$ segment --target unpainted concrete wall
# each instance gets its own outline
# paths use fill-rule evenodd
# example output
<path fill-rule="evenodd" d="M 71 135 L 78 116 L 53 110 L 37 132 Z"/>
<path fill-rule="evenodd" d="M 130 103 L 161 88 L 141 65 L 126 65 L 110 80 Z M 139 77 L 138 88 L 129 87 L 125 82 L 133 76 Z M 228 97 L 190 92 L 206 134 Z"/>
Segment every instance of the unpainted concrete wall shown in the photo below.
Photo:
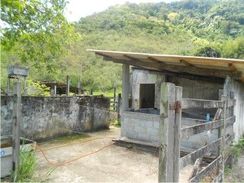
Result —
<path fill-rule="evenodd" d="M 149 114 L 137 112 L 131 112 L 127 111 L 122 113 L 122 118 L 121 133 L 121 137 L 125 137 L 134 140 L 150 143 L 155 145 L 159 145 L 159 129 L 160 115 L 154 114 Z M 185 139 L 181 139 L 181 147 L 185 150 L 191 150 L 199 148 L 217 139 L 217 130 L 212 130 L 214 131 L 205 132 L 195 135 L 194 135 L 189 138 Z M 198 124 L 195 120 L 187 118 L 182 118 L 182 129 L 183 127 L 192 126 Z"/>
<path fill-rule="evenodd" d="M 147 70 L 133 69 L 132 76 L 132 107 L 134 110 L 138 110 L 140 107 L 140 88 L 140 84 L 155 84 L 155 102 L 154 107 L 159 109 L 160 107 L 160 91 L 161 83 L 165 81 L 165 76 L 162 74 L 158 72 L 148 71 Z"/>
<path fill-rule="evenodd" d="M 233 92 L 234 96 L 235 100 L 236 98 L 236 104 L 234 110 L 234 115 L 236 116 L 236 120 L 234 124 L 235 141 L 237 142 L 244 134 L 244 84 L 234 80 L 228 77 L 225 82 L 224 89 L 224 95 L 232 97 L 231 96 Z"/>
<path fill-rule="evenodd" d="M 177 86 L 182 86 L 183 88 L 183 98 L 194 98 L 199 99 L 218 100 L 219 98 L 219 90 L 222 89 L 223 89 L 223 84 L 215 82 L 204 81 L 196 79 L 190 79 L 179 77 L 173 76 L 169 76 L 168 78 L 168 82 L 172 82 L 173 83 Z"/>
<path fill-rule="evenodd" d="M 22 111 L 21 132 L 21 136 L 28 138 L 37 140 L 40 139 L 45 139 L 64 134 L 71 133 L 74 131 L 89 131 L 96 130 L 100 128 L 109 128 L 109 99 L 107 98 L 95 96 L 67 97 L 34 97 L 26 96 L 22 98 Z M 9 96 L 1 96 L 1 136 L 6 135 L 11 135 L 12 131 L 13 100 L 13 98 Z"/>
<path fill-rule="evenodd" d="M 160 116 L 155 114 L 149 114 L 137 112 L 129 112 L 125 111 L 127 112 L 123 112 L 122 116 L 121 133 L 121 137 L 126 137 L 131 139 L 138 140 L 155 144 L 159 144 L 159 122 Z"/>

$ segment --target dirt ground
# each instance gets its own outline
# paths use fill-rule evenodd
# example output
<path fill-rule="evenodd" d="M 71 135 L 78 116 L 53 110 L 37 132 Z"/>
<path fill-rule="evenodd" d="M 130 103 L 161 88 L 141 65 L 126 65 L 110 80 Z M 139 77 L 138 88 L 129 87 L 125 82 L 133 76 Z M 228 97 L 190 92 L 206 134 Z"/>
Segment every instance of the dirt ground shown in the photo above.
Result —
<path fill-rule="evenodd" d="M 38 166 L 34 177 L 34 181 L 57 182 L 141 182 L 157 182 L 158 172 L 158 159 L 155 155 L 135 149 L 117 146 L 113 144 L 112 139 L 118 137 L 120 129 L 113 127 L 109 130 L 103 131 L 88 134 L 88 137 L 70 140 L 52 141 L 39 144 L 37 150 Z"/>
<path fill-rule="evenodd" d="M 225 178 L 225 182 L 239 182 L 244 183 L 244 154 L 242 154 L 238 159 L 237 163 L 233 165 L 232 169 L 227 172 L 226 173 Z"/>

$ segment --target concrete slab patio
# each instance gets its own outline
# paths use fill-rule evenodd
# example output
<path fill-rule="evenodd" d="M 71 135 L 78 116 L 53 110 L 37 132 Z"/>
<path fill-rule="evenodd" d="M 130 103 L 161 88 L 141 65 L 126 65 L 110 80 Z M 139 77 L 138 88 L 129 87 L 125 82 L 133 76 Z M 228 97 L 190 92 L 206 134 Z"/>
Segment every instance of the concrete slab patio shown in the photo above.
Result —
<path fill-rule="evenodd" d="M 51 141 L 40 144 L 37 150 L 38 166 L 34 178 L 35 181 L 55 182 L 141 182 L 157 182 L 158 174 L 158 158 L 156 155 L 132 148 L 121 147 L 113 144 L 112 139 L 118 137 L 120 129 L 113 127 L 109 130 L 92 133 L 88 133 L 88 137 L 69 141 Z"/>

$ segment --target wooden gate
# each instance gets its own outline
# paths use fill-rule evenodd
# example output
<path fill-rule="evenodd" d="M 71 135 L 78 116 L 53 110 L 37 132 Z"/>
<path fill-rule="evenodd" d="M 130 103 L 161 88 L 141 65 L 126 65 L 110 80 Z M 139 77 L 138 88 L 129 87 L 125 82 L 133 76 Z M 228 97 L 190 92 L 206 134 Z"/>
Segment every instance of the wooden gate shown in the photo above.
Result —
<path fill-rule="evenodd" d="M 179 174 L 180 170 L 188 165 L 193 164 L 200 158 L 206 156 L 209 151 L 216 147 L 219 147 L 217 153 L 213 160 L 206 166 L 196 173 L 188 182 L 199 182 L 211 174 L 212 182 L 224 182 L 224 165 L 227 157 L 229 156 L 228 151 L 234 136 L 233 132 L 231 133 L 226 133 L 226 128 L 233 125 L 235 118 L 233 114 L 233 111 L 235 100 L 222 96 L 220 100 L 206 100 L 187 98 L 182 98 L 182 87 L 178 87 L 171 83 L 162 83 L 161 88 L 160 117 L 160 137 L 159 160 L 159 175 L 158 182 L 179 182 Z M 212 130 L 214 129 L 218 129 L 218 138 L 186 155 L 180 158 L 180 140 L 189 138 L 190 136 Z M 184 128 L 181 128 L 181 121 L 182 109 L 187 109 L 189 108 L 216 109 L 216 114 L 213 120 L 207 122 L 203 120 L 202 123 L 192 126 Z"/>

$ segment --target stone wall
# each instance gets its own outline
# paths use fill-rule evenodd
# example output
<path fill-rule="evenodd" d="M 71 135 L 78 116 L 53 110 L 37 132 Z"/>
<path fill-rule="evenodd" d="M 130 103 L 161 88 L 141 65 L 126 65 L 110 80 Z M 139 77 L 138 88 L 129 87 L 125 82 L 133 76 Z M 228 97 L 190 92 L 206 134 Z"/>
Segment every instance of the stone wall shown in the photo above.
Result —
<path fill-rule="evenodd" d="M 77 131 L 79 132 L 96 130 L 102 128 L 109 128 L 109 99 L 104 97 L 96 96 L 65 97 L 34 97 L 26 96 L 22 98 L 22 111 L 21 132 L 21 136 L 36 140 L 49 138 L 60 135 L 70 133 Z M 9 96 L 1 96 L 1 135 L 11 135 L 12 126 L 13 98 Z"/>

